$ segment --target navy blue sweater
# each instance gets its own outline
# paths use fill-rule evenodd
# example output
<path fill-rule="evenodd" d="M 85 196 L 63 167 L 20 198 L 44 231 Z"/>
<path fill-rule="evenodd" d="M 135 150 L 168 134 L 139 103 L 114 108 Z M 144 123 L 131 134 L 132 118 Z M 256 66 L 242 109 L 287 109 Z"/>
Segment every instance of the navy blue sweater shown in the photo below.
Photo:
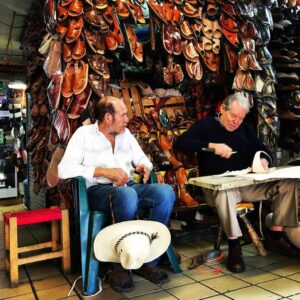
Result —
<path fill-rule="evenodd" d="M 195 122 L 191 128 L 178 137 L 173 146 L 174 148 L 186 153 L 197 153 L 199 172 L 201 176 L 220 174 L 227 171 L 240 170 L 251 166 L 254 155 L 257 151 L 262 150 L 267 152 L 271 156 L 265 145 L 258 140 L 252 127 L 244 121 L 239 128 L 232 132 L 226 130 L 220 123 L 216 117 L 206 117 Z M 237 152 L 228 159 L 220 157 L 212 152 L 207 152 L 201 151 L 201 148 L 208 147 L 208 143 L 224 143 Z"/>

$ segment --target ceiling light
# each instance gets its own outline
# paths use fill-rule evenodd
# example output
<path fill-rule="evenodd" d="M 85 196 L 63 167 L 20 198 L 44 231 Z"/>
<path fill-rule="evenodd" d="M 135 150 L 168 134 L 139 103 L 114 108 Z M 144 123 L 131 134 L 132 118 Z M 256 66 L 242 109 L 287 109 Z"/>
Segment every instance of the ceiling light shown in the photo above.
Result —
<path fill-rule="evenodd" d="M 20 89 L 24 90 L 28 87 L 27 86 L 24 82 L 18 81 L 13 81 L 15 82 L 10 82 L 8 85 L 9 88 L 14 89 Z"/>

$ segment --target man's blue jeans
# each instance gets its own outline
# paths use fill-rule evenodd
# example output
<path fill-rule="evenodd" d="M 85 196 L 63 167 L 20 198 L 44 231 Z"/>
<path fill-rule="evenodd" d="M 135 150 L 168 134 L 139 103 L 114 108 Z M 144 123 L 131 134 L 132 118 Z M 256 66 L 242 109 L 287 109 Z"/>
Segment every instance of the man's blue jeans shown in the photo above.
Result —
<path fill-rule="evenodd" d="M 150 209 L 150 213 L 148 219 L 153 221 L 157 221 L 167 225 L 175 200 L 175 194 L 173 189 L 170 185 L 164 184 L 134 184 L 133 182 L 129 182 L 127 186 L 119 187 L 115 187 L 109 184 L 100 184 L 92 186 L 88 190 L 88 196 L 91 210 L 100 210 L 108 212 L 111 211 L 109 199 L 111 193 L 112 206 L 115 222 L 119 222 L 132 220 L 136 218 L 138 209 Z M 149 263 L 151 265 L 156 265 L 158 260 L 156 260 Z"/>

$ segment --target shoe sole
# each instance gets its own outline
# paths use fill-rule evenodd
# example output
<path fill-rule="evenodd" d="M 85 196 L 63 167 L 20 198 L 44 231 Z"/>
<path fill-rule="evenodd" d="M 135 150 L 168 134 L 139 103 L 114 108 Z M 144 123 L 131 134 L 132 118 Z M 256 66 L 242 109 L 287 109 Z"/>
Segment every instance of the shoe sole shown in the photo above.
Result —
<path fill-rule="evenodd" d="M 129 288 L 123 288 L 115 287 L 111 285 L 110 285 L 113 290 L 117 292 L 124 293 L 130 292 L 134 290 L 134 286 Z"/>

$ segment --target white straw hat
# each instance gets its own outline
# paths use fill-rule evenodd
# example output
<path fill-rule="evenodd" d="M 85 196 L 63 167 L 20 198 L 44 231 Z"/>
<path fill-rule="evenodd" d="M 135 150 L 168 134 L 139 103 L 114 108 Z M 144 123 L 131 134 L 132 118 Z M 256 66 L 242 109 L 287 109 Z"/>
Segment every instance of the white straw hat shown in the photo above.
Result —
<path fill-rule="evenodd" d="M 94 252 L 96 257 L 99 261 L 121 263 L 124 269 L 138 269 L 145 263 L 152 261 L 162 255 L 167 249 L 171 241 L 171 236 L 167 227 L 163 223 L 152 221 L 136 220 L 117 223 L 104 228 L 97 235 L 94 242 Z"/>

